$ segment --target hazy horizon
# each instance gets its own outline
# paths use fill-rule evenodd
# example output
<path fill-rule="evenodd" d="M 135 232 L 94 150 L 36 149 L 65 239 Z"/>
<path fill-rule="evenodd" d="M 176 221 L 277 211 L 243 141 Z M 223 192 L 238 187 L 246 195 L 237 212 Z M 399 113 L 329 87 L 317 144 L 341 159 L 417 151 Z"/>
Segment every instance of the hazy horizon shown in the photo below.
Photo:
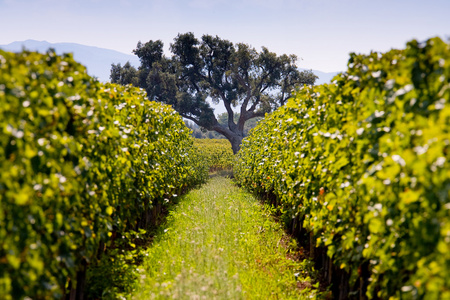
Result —
<path fill-rule="evenodd" d="M 404 48 L 406 42 L 412 39 L 424 40 L 436 36 L 446 39 L 450 36 L 450 1 L 446 0 L 419 1 L 415 0 L 380 1 L 352 0 L 335 1 L 329 0 L 306 1 L 302 0 L 281 0 L 276 2 L 267 0 L 152 0 L 148 1 L 136 0 L 32 0 L 0 0 L 0 26 L 5 29 L 0 36 L 0 44 L 6 45 L 12 42 L 30 39 L 55 43 L 74 43 L 115 50 L 123 53 L 130 54 L 139 41 L 162 40 L 165 44 L 166 51 L 178 33 L 193 32 L 199 37 L 204 34 L 217 35 L 234 43 L 243 42 L 249 44 L 259 50 L 263 46 L 278 54 L 296 54 L 299 58 L 299 67 L 330 72 L 345 70 L 346 65 L 350 52 L 367 53 L 373 50 L 385 52 L 393 48 Z"/>

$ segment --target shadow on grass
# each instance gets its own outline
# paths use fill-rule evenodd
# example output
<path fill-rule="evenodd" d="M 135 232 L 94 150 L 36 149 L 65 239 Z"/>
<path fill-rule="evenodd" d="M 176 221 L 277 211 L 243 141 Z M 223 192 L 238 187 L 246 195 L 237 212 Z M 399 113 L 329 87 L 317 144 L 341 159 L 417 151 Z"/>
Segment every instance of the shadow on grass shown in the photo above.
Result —
<path fill-rule="evenodd" d="M 209 178 L 222 177 L 233 179 L 234 177 L 233 170 L 217 170 L 209 173 Z"/>
<path fill-rule="evenodd" d="M 87 270 L 87 279 L 84 293 L 87 299 L 127 299 L 139 285 L 137 280 L 140 275 L 136 270 L 140 267 L 144 259 L 147 248 L 151 247 L 156 237 L 161 236 L 164 232 L 170 212 L 173 211 L 188 192 L 201 186 L 200 185 L 184 191 L 181 195 L 171 198 L 170 202 L 162 204 L 161 201 L 154 203 L 159 207 L 157 213 L 153 222 L 144 226 L 140 229 L 132 230 L 113 234 L 113 237 L 108 245 L 102 244 L 102 251 L 99 250 L 98 259 L 90 264 Z"/>

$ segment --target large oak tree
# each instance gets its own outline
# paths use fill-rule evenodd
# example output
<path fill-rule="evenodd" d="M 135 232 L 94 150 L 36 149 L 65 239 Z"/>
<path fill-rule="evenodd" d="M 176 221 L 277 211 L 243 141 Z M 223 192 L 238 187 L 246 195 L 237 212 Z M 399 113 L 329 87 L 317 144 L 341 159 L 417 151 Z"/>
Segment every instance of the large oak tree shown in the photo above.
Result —
<path fill-rule="evenodd" d="M 192 32 L 178 35 L 170 46 L 172 57 L 164 57 L 162 40 L 150 41 L 144 44 L 139 42 L 133 52 L 139 57 L 141 64 L 138 70 L 129 65 L 112 65 L 111 74 L 112 82 L 123 84 L 131 83 L 146 89 L 149 99 L 170 104 L 185 118 L 208 130 L 213 130 L 223 135 L 230 141 L 234 154 L 238 151 L 244 135 L 244 125 L 246 121 L 256 117 L 260 117 L 285 103 L 291 95 L 291 91 L 296 85 L 309 84 L 314 84 L 317 77 L 310 71 L 300 71 L 296 65 L 297 57 L 293 55 L 277 55 L 271 52 L 265 47 L 259 52 L 250 46 L 242 43 L 234 44 L 230 41 L 209 35 L 203 35 L 199 41 Z M 219 123 L 207 99 L 217 104 L 222 102 L 228 115 L 228 121 L 226 126 Z M 236 123 L 233 108 L 239 112 L 239 118 Z"/>

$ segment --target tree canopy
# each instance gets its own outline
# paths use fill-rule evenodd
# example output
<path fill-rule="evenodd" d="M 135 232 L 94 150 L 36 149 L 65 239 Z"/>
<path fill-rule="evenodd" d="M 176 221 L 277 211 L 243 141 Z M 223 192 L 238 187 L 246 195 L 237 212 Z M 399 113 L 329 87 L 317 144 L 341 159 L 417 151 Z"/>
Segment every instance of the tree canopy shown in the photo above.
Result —
<path fill-rule="evenodd" d="M 285 103 L 295 85 L 314 84 L 317 77 L 310 71 L 300 71 L 296 65 L 297 57 L 293 55 L 278 55 L 263 47 L 259 52 L 249 45 L 242 43 L 234 44 L 217 36 L 205 35 L 199 41 L 192 32 L 178 35 L 170 46 L 171 57 L 164 56 L 163 50 L 164 44 L 160 40 L 143 43 L 139 42 L 133 52 L 139 57 L 141 64 L 137 70 L 129 65 L 112 64 L 111 81 L 122 84 L 133 84 L 145 89 L 150 99 L 172 105 L 183 117 L 206 129 L 215 131 L 225 136 L 230 142 L 235 153 L 238 151 L 244 135 L 244 125 L 248 120 L 262 116 Z M 216 117 L 208 99 L 217 104 L 222 103 L 227 111 L 227 124 L 220 124 Z M 239 117 L 236 121 L 234 109 L 238 110 Z"/>

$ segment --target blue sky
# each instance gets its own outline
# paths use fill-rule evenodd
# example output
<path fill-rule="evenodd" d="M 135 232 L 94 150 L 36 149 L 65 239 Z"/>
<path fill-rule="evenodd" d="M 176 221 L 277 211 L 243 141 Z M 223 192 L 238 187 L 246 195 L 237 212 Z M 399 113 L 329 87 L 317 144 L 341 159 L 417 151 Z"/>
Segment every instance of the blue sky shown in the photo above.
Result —
<path fill-rule="evenodd" d="M 258 49 L 263 46 L 279 54 L 294 54 L 301 58 L 298 63 L 299 67 L 314 69 L 328 72 L 345 70 L 349 52 L 368 53 L 372 50 L 379 51 L 386 51 L 392 48 L 403 48 L 408 40 L 415 38 L 421 40 L 436 36 L 446 39 L 450 38 L 450 0 L 383 0 L 379 1 L 351 0 L 163 0 L 0 0 L 0 45 L 28 39 L 43 40 L 54 43 L 61 42 L 71 42 L 111 49 L 131 54 L 139 39 L 143 42 L 161 39 L 167 48 L 178 33 L 193 32 L 200 38 L 203 34 L 217 35 L 236 43 L 243 42 L 251 45 Z"/>

